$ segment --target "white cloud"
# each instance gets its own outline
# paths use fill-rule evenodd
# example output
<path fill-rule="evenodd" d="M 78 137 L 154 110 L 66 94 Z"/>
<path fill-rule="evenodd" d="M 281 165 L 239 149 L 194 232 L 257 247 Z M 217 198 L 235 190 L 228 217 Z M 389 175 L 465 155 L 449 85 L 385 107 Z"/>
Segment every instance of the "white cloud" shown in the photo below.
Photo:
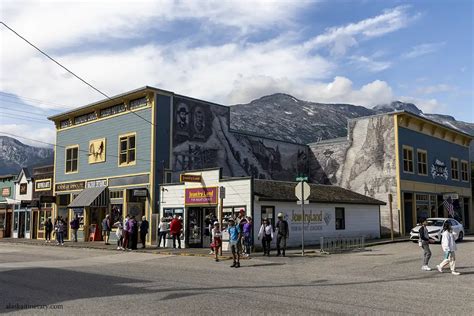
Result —
<path fill-rule="evenodd" d="M 436 93 L 447 92 L 455 90 L 455 87 L 445 84 L 436 84 L 438 85 L 434 85 L 422 87 L 417 88 L 416 91 L 419 94 L 432 94 Z"/>
<path fill-rule="evenodd" d="M 387 69 L 391 67 L 392 63 L 388 61 L 379 61 L 375 60 L 372 58 L 364 56 L 351 56 L 349 59 L 351 60 L 353 64 L 357 66 L 359 68 L 364 69 L 371 72 L 379 72 Z"/>
<path fill-rule="evenodd" d="M 444 111 L 445 107 L 444 105 L 440 104 L 437 100 L 433 98 L 431 99 L 427 99 L 419 98 L 408 96 L 402 96 L 398 99 L 403 102 L 413 103 L 414 104 L 425 113 L 429 114 L 430 113 L 440 113 Z"/>
<path fill-rule="evenodd" d="M 47 143 L 51 144 L 55 144 L 55 137 L 56 131 L 52 123 L 51 127 L 33 128 L 29 125 L 23 124 L 0 124 L 0 135 L 4 135 L 16 138 L 25 144 L 37 147 L 50 147 Z M 18 135 L 23 137 L 15 137 L 8 134 Z M 43 142 L 32 141 L 34 140 L 40 140 Z"/>
<path fill-rule="evenodd" d="M 407 59 L 414 58 L 433 53 L 437 51 L 447 43 L 444 42 L 440 42 L 436 43 L 426 43 L 415 46 L 408 52 L 402 55 L 403 58 Z"/>
<path fill-rule="evenodd" d="M 409 25 L 419 15 L 411 15 L 407 13 L 408 6 L 399 6 L 389 10 L 386 10 L 380 15 L 343 26 L 328 28 L 326 32 L 311 39 L 304 44 L 305 48 L 310 49 L 315 49 L 327 47 L 333 55 L 344 55 L 349 48 L 357 45 L 362 40 L 381 36 L 396 31 Z"/>

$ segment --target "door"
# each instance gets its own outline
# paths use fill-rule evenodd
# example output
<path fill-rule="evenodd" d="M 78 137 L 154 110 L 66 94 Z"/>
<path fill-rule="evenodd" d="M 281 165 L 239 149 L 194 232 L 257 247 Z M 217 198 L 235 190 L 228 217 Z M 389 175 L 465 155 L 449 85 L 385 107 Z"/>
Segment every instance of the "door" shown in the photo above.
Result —
<path fill-rule="evenodd" d="M 5 228 L 6 228 L 4 237 L 9 237 L 11 236 L 12 226 L 12 212 L 8 213 L 7 211 L 6 216 L 6 224 Z"/>
<path fill-rule="evenodd" d="M 31 238 L 34 239 L 38 238 L 37 237 L 38 225 L 38 221 L 39 211 L 33 211 L 33 221 L 32 234 Z"/>
<path fill-rule="evenodd" d="M 413 219 L 413 202 L 412 197 L 413 199 L 413 194 L 409 193 L 404 193 L 404 205 L 403 203 L 404 209 L 404 215 L 405 227 L 404 225 L 405 231 L 405 235 L 409 234 L 411 230 L 414 226 Z"/>
<path fill-rule="evenodd" d="M 187 242 L 189 247 L 202 247 L 202 237 L 203 229 L 202 231 L 203 223 L 203 208 L 189 208 L 188 211 L 186 235 L 187 235 Z"/>
<path fill-rule="evenodd" d="M 18 212 L 19 217 L 18 232 L 18 238 L 24 238 L 25 236 L 25 212 Z"/>

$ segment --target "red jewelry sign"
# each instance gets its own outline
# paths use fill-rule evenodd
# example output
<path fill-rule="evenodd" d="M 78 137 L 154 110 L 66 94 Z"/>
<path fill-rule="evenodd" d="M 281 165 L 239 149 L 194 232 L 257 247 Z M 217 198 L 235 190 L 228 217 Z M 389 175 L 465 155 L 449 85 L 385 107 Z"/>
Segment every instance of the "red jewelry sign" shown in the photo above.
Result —
<path fill-rule="evenodd" d="M 185 189 L 185 205 L 216 205 L 218 200 L 218 187 L 205 187 L 203 188 L 191 188 Z"/>

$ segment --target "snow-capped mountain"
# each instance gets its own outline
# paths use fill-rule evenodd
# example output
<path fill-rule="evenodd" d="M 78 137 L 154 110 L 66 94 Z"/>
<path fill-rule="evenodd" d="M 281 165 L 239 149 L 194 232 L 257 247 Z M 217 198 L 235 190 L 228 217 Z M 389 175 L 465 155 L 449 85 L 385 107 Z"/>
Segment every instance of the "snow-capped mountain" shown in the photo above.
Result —
<path fill-rule="evenodd" d="M 25 144 L 13 138 L 6 136 L 0 136 L 0 175 L 11 174 L 17 174 L 23 166 L 31 168 L 37 166 L 53 164 L 54 153 L 52 148 L 33 147 Z"/>
<path fill-rule="evenodd" d="M 289 95 L 280 93 L 262 97 L 247 104 L 239 104 L 231 106 L 231 128 L 238 130 L 243 130 L 273 138 L 306 144 L 320 140 L 347 136 L 347 120 L 353 118 L 400 110 L 408 111 L 469 134 L 474 136 L 474 124 L 457 120 L 450 116 L 437 114 L 424 114 L 415 104 L 395 101 L 390 104 L 379 105 L 371 109 L 349 104 L 328 104 L 303 101 Z"/>

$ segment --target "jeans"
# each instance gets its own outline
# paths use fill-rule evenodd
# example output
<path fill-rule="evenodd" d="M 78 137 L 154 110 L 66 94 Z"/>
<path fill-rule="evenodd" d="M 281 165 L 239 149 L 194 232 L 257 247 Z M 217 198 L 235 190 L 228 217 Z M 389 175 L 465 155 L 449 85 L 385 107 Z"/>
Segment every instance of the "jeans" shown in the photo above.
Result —
<path fill-rule="evenodd" d="M 122 247 L 126 249 L 128 248 L 129 244 L 130 235 L 129 232 L 124 230 L 123 233 L 123 243 Z"/>
<path fill-rule="evenodd" d="M 270 254 L 271 244 L 272 239 L 270 235 L 264 235 L 262 239 L 262 244 L 264 252 L 264 254 Z"/>
<path fill-rule="evenodd" d="M 181 248 L 181 245 L 180 234 L 172 234 L 173 244 L 173 248 L 176 248 L 176 239 L 178 242 L 178 248 Z"/>
<path fill-rule="evenodd" d="M 140 232 L 140 239 L 142 244 L 142 248 L 145 248 L 146 238 L 147 233 L 143 232 Z"/>
<path fill-rule="evenodd" d="M 45 234 L 45 239 L 48 241 L 52 240 L 51 239 L 51 231 L 46 231 Z"/>
<path fill-rule="evenodd" d="M 59 244 L 63 244 L 64 242 L 63 232 L 58 232 L 56 233 L 57 235 L 57 241 Z"/>
<path fill-rule="evenodd" d="M 427 266 L 431 257 L 431 251 L 429 246 L 429 242 L 423 241 L 422 242 L 422 247 L 424 251 L 423 258 L 423 265 L 426 266 Z"/>
<path fill-rule="evenodd" d="M 277 237 L 277 254 L 279 255 L 281 254 L 281 250 L 283 251 L 283 255 L 285 255 L 286 245 L 287 240 L 286 236 L 280 235 L 280 233 Z"/>
<path fill-rule="evenodd" d="M 75 242 L 79 241 L 77 239 L 77 233 L 78 229 L 73 229 L 74 242 Z"/>
<path fill-rule="evenodd" d="M 166 237 L 167 233 L 165 230 L 164 232 L 160 231 L 158 237 L 158 246 L 159 248 L 161 244 L 161 240 L 163 240 L 163 247 L 166 247 Z"/>
<path fill-rule="evenodd" d="M 244 236 L 244 240 L 245 252 L 246 254 L 250 255 L 251 251 L 251 236 Z"/>

